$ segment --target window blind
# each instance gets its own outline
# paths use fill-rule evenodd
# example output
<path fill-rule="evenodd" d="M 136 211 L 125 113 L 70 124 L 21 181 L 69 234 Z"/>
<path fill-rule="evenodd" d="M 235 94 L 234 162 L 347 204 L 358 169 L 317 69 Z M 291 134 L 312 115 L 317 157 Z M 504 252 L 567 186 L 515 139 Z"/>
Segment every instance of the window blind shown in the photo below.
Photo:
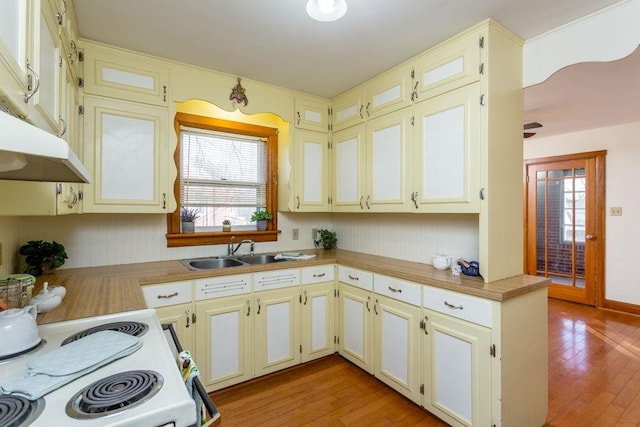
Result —
<path fill-rule="evenodd" d="M 186 128 L 181 128 L 181 197 L 183 206 L 214 207 L 241 207 L 266 208 L 267 154 L 266 140 L 246 136 Z"/>

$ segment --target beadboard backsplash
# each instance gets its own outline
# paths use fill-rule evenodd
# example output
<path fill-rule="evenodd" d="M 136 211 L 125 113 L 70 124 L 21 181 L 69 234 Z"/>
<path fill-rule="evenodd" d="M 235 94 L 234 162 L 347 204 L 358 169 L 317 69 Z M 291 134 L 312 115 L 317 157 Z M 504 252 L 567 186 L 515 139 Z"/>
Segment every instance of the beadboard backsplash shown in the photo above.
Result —
<path fill-rule="evenodd" d="M 473 215 L 385 214 L 333 214 L 279 213 L 279 226 L 282 231 L 277 242 L 256 243 L 256 252 L 270 252 L 307 249 L 313 248 L 312 228 L 330 228 L 337 232 L 339 248 L 421 262 L 430 263 L 432 254 L 443 253 L 451 255 L 455 258 L 477 259 L 478 253 L 477 217 Z M 162 215 L 94 214 L 84 214 L 56 217 L 25 217 L 0 219 L 0 238 L 3 244 L 3 250 L 14 254 L 3 253 L 3 268 L 8 268 L 7 262 L 14 263 L 17 247 L 29 240 L 39 239 L 49 241 L 54 240 L 65 245 L 69 258 L 63 268 L 121 264 L 222 255 L 226 255 L 226 245 L 167 248 L 165 236 L 166 230 L 166 217 Z M 298 229 L 299 240 L 292 240 L 294 227 Z M 14 270 L 21 266 L 15 265 Z"/>

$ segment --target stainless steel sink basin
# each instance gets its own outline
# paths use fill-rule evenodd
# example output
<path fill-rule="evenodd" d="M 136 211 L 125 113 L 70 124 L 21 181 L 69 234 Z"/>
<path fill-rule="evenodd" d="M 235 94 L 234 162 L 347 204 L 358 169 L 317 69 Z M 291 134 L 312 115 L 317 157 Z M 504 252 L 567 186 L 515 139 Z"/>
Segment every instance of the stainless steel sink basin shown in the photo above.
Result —
<path fill-rule="evenodd" d="M 287 261 L 284 259 L 276 259 L 274 254 L 260 254 L 258 255 L 245 255 L 226 257 L 220 257 L 202 258 L 181 260 L 180 262 L 187 268 L 194 271 L 201 270 L 209 270 L 218 269 L 248 265 L 265 264 L 283 261 Z"/>
<path fill-rule="evenodd" d="M 204 259 L 184 260 L 182 261 L 183 265 L 192 270 L 205 270 L 225 268 L 246 265 L 245 263 L 241 262 L 236 259 L 232 258 L 202 258 Z"/>
<path fill-rule="evenodd" d="M 237 259 L 243 262 L 250 264 L 266 264 L 276 262 L 285 261 L 285 259 L 275 259 L 275 255 L 265 254 L 261 254 L 259 255 L 247 255 L 238 257 Z"/>

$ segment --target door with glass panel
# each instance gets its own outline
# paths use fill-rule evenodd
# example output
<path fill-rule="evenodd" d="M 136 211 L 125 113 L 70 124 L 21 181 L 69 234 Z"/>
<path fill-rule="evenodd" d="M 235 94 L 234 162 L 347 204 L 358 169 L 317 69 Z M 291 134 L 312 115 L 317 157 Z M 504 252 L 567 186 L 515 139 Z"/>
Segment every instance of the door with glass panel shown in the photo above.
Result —
<path fill-rule="evenodd" d="M 525 161 L 526 179 L 526 243 L 525 269 L 527 274 L 550 278 L 552 282 L 548 296 L 591 305 L 599 305 L 603 297 L 602 293 L 604 232 L 604 151 L 575 155 Z"/>

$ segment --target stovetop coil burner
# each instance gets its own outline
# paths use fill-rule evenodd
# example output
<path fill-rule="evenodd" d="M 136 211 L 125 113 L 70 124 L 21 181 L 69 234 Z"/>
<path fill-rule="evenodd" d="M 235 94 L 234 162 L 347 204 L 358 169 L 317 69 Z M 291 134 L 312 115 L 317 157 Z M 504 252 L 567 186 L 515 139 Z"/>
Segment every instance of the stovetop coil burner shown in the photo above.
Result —
<path fill-rule="evenodd" d="M 105 330 L 110 330 L 124 333 L 129 335 L 138 337 L 144 335 L 149 330 L 149 326 L 145 323 L 133 321 L 123 321 L 119 322 L 114 322 L 100 325 L 81 331 L 70 336 L 61 343 L 62 346 L 97 332 Z"/>
<path fill-rule="evenodd" d="M 34 352 L 42 347 L 46 344 L 46 340 L 42 339 L 41 339 L 39 343 L 25 350 L 0 357 L 0 364 L 7 361 L 10 361 L 24 355 Z"/>
<path fill-rule="evenodd" d="M 160 390 L 164 382 L 162 375 L 154 371 L 146 370 L 132 370 L 118 373 L 95 382 L 76 393 L 69 401 L 66 406 L 66 412 L 70 417 L 78 419 L 95 418 L 109 415 L 129 409 L 146 402 Z"/>
<path fill-rule="evenodd" d="M 30 425 L 42 412 L 45 406 L 45 401 L 42 397 L 34 402 L 22 397 L 10 395 L 2 395 L 0 398 L 0 426 L 7 427 L 18 427 Z"/>

